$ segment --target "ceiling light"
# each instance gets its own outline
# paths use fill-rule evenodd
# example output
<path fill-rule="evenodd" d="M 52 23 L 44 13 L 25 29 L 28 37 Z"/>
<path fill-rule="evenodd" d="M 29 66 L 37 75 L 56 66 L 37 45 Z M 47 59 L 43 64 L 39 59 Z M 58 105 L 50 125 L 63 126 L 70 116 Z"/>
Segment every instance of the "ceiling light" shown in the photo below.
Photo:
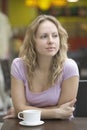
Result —
<path fill-rule="evenodd" d="M 78 2 L 80 0 L 66 0 L 69 2 Z"/>

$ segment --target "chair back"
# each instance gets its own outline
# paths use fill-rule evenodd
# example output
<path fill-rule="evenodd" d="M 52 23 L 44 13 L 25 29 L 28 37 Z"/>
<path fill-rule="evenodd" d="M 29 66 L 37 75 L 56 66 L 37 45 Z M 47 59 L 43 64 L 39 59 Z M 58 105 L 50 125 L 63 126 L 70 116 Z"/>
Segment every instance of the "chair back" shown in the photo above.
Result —
<path fill-rule="evenodd" d="M 10 90 L 11 86 L 11 82 L 10 71 L 10 65 L 9 60 L 5 59 L 4 60 L 0 60 L 0 62 L 3 74 L 5 83 L 5 91 L 6 91 Z"/>
<path fill-rule="evenodd" d="M 77 99 L 75 113 L 74 112 L 75 116 L 76 117 L 87 117 L 87 80 L 80 80 L 79 85 L 79 87 L 77 95 Z"/>

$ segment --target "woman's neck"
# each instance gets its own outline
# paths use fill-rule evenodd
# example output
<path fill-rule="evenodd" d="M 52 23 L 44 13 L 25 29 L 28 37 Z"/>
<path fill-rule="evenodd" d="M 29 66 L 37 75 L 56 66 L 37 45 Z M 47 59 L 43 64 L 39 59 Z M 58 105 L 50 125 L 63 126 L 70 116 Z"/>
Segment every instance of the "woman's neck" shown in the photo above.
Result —
<path fill-rule="evenodd" d="M 47 57 L 40 57 L 42 58 L 38 58 L 39 69 L 43 71 L 49 71 L 52 59 L 53 58 Z"/>

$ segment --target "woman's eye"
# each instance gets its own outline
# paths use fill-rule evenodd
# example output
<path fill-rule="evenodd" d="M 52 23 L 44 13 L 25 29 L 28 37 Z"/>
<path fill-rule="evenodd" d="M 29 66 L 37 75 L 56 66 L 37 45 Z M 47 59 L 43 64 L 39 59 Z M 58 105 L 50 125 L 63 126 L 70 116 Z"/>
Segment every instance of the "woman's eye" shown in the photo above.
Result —
<path fill-rule="evenodd" d="M 47 35 L 44 35 L 40 37 L 40 38 L 44 39 L 42 38 L 47 38 Z"/>
<path fill-rule="evenodd" d="M 58 37 L 58 35 L 56 34 L 54 35 L 52 36 L 54 37 Z"/>

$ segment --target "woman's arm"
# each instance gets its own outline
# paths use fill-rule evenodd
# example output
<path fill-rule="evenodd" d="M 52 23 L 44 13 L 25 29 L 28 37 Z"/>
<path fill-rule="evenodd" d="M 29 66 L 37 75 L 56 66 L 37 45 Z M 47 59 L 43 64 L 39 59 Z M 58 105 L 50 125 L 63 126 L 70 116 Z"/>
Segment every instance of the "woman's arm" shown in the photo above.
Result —
<path fill-rule="evenodd" d="M 45 108 L 40 108 L 34 107 L 27 105 L 27 104 L 25 96 L 24 84 L 23 83 L 21 80 L 18 80 L 12 76 L 11 89 L 11 93 L 14 107 L 16 111 L 17 114 L 18 112 L 26 109 L 40 109 L 42 112 L 42 118 L 46 119 L 50 118 L 48 119 L 55 118 L 60 118 L 62 119 L 67 118 L 71 115 L 72 115 L 74 108 L 69 106 L 72 106 L 70 105 L 75 103 L 74 96 L 73 98 L 69 98 L 68 102 L 69 101 L 71 102 L 66 103 L 67 101 L 66 99 L 64 103 L 66 104 L 61 105 L 58 109 L 58 106 L 51 107 Z M 63 100 L 63 95 L 62 97 L 63 91 L 62 89 L 62 95 L 61 93 L 60 101 Z"/>
<path fill-rule="evenodd" d="M 79 82 L 79 77 L 78 76 L 74 76 L 72 77 L 67 79 L 62 82 L 61 90 L 61 94 L 58 102 L 58 106 L 59 106 L 74 99 L 76 99 L 77 94 L 78 90 Z M 73 103 L 73 105 L 74 105 L 74 104 Z"/>
<path fill-rule="evenodd" d="M 59 119 L 57 118 L 62 119 L 69 119 L 69 117 L 71 117 L 73 113 L 74 109 L 74 107 L 71 107 L 71 104 L 74 104 L 76 102 L 73 100 L 69 102 L 62 105 L 58 108 L 57 106 L 47 108 L 43 109 L 45 110 L 44 114 L 43 114 L 40 116 L 44 119 L 50 119 L 52 118 Z M 14 108 L 15 107 L 11 107 L 8 111 L 7 113 L 3 118 L 3 119 L 12 118 L 17 118 L 17 114 Z M 46 113 L 49 112 L 48 117 Z M 42 110 L 41 108 L 40 110 Z"/>

